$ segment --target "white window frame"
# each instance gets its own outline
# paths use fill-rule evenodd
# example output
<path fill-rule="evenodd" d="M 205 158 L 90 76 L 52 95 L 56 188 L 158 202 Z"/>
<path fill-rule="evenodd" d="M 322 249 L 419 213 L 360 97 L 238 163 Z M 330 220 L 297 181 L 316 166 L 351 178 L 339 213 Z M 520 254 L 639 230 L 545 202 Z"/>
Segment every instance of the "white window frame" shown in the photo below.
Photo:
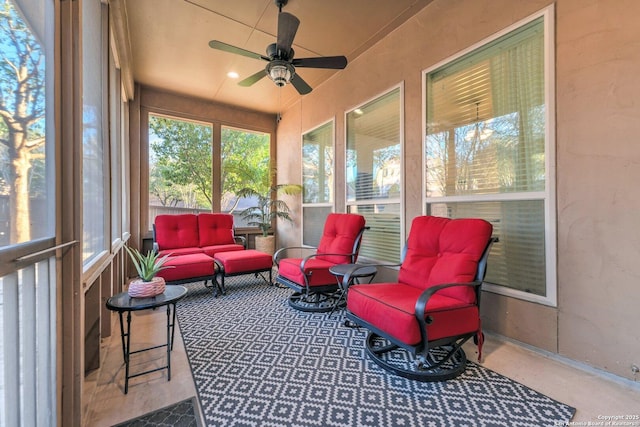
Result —
<path fill-rule="evenodd" d="M 556 193 L 556 145 L 555 132 L 556 126 L 555 115 L 555 88 L 554 9 L 551 5 L 529 16 L 432 66 L 422 72 L 423 104 L 422 108 L 423 162 L 426 149 L 427 86 L 426 81 L 428 74 L 467 54 L 472 52 L 501 37 L 541 17 L 544 19 L 544 70 L 545 122 L 545 191 L 527 193 L 528 199 L 544 200 L 546 283 L 546 297 L 490 283 L 483 283 L 483 290 L 502 295 L 554 307 L 557 307 L 557 232 Z M 524 193 L 510 194 L 505 193 L 499 194 L 464 196 L 454 196 L 431 198 L 426 196 L 426 168 L 422 167 L 422 208 L 425 215 L 427 203 L 463 202 L 525 200 Z"/>
<path fill-rule="evenodd" d="M 330 207 L 331 212 L 335 212 L 336 169 L 336 123 L 335 116 L 330 119 L 302 132 L 300 137 L 301 163 L 301 174 L 300 174 L 302 186 L 304 187 L 304 169 L 303 164 L 304 158 L 303 154 L 304 142 L 304 136 L 309 133 L 314 131 L 330 123 L 332 126 L 332 142 L 333 158 L 331 166 L 330 166 L 333 171 L 334 176 L 333 191 L 334 197 L 330 202 L 318 203 L 304 203 L 304 194 L 302 197 L 301 209 L 308 208 L 323 208 Z M 305 247 L 304 240 L 304 232 L 300 233 L 300 245 Z M 304 212 L 301 214 L 301 230 L 304 231 Z"/>
<path fill-rule="evenodd" d="M 399 130 L 400 148 L 400 165 L 401 169 L 400 184 L 400 193 L 398 202 L 400 215 L 400 231 L 398 252 L 399 260 L 406 241 L 405 221 L 406 223 L 405 204 L 405 197 L 404 195 L 406 183 L 405 176 L 405 122 L 404 81 L 401 82 L 382 91 L 362 102 L 345 111 L 344 116 L 344 162 L 342 172 L 344 175 L 344 205 L 347 212 L 351 206 L 369 205 L 376 204 L 396 204 L 388 199 L 371 199 L 349 202 L 347 195 L 347 186 L 346 169 L 348 128 L 347 128 L 348 114 L 363 106 L 372 102 L 399 88 L 400 118 Z M 376 262 L 388 262 L 389 260 L 370 259 L 360 255 L 359 259 Z M 366 240 L 366 231 L 364 237 Z"/>

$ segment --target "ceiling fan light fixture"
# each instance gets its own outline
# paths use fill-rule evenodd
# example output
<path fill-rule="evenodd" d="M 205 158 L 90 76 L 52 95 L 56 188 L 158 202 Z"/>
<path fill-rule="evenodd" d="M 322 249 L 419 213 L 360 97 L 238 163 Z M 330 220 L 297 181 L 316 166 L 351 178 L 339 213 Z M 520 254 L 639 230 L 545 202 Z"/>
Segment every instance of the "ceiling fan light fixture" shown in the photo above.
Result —
<path fill-rule="evenodd" d="M 293 67 L 284 61 L 278 61 L 277 60 L 270 62 L 267 66 L 267 73 L 270 78 L 277 86 L 281 87 L 289 83 L 291 78 L 293 75 Z"/>

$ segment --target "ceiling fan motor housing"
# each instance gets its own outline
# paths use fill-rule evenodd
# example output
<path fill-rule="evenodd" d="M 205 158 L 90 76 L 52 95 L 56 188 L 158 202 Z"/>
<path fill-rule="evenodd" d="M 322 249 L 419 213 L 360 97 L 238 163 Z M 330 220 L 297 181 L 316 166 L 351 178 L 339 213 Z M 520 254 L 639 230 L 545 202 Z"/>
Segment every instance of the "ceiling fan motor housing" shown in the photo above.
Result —
<path fill-rule="evenodd" d="M 272 59 L 278 59 L 287 61 L 294 57 L 294 49 L 290 48 L 288 52 L 285 52 L 278 50 L 276 42 L 268 45 L 266 51 L 268 57 Z"/>

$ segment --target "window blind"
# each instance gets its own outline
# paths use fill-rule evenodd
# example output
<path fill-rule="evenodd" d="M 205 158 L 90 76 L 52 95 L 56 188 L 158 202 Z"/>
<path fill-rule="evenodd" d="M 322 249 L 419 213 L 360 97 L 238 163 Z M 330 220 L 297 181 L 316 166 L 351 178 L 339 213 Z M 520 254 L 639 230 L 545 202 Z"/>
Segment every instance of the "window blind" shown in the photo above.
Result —
<path fill-rule="evenodd" d="M 401 89 L 398 87 L 368 103 L 347 113 L 346 118 L 347 133 L 346 156 L 347 207 L 349 211 L 364 215 L 370 229 L 365 232 L 360 253 L 361 257 L 384 262 L 397 262 L 400 256 L 401 244 L 401 223 L 400 206 L 402 182 L 401 153 L 402 125 L 401 112 Z"/>
<path fill-rule="evenodd" d="M 500 242 L 492 247 L 486 281 L 501 286 L 544 297 L 547 293 L 545 223 L 546 190 L 548 181 L 545 165 L 546 129 L 544 23 L 541 17 L 426 75 L 427 103 L 425 150 L 426 210 L 428 214 L 454 218 L 479 217 L 491 222 Z"/>

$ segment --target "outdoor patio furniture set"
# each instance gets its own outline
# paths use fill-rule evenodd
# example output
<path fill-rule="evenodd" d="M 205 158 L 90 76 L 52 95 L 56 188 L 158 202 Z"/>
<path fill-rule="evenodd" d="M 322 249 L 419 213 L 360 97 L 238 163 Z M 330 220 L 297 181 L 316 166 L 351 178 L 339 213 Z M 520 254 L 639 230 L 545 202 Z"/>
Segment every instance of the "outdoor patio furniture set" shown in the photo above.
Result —
<path fill-rule="evenodd" d="M 377 272 L 376 264 L 357 264 L 358 254 L 366 230 L 365 217 L 358 214 L 333 213 L 328 215 L 318 247 L 281 248 L 274 256 L 246 248 L 245 242 L 233 236 L 233 216 L 225 214 L 173 215 L 157 216 L 154 228 L 154 246 L 162 254 L 172 254 L 168 264 L 175 267 L 160 272 L 169 285 L 200 280 L 211 281 L 216 293 L 225 293 L 224 278 L 233 275 L 269 273 L 268 284 L 272 283 L 271 271 L 274 264 L 279 268 L 275 281 L 294 290 L 289 299 L 289 305 L 298 310 L 316 312 L 333 312 L 337 306 L 346 306 L 346 326 L 363 327 L 370 331 L 366 341 L 367 354 L 381 367 L 395 374 L 421 381 L 441 381 L 456 377 L 466 370 L 466 356 L 461 346 L 471 338 L 477 345 L 480 359 L 483 340 L 480 318 L 480 287 L 484 278 L 490 249 L 498 239 L 492 236 L 493 226 L 483 219 L 453 219 L 430 216 L 415 217 L 398 268 L 398 280 L 382 283 L 371 283 Z M 399 359 L 410 360 L 409 364 L 397 365 Z M 398 352 L 404 352 L 409 358 L 398 358 Z M 369 279 L 366 283 L 357 283 L 362 278 Z"/>

